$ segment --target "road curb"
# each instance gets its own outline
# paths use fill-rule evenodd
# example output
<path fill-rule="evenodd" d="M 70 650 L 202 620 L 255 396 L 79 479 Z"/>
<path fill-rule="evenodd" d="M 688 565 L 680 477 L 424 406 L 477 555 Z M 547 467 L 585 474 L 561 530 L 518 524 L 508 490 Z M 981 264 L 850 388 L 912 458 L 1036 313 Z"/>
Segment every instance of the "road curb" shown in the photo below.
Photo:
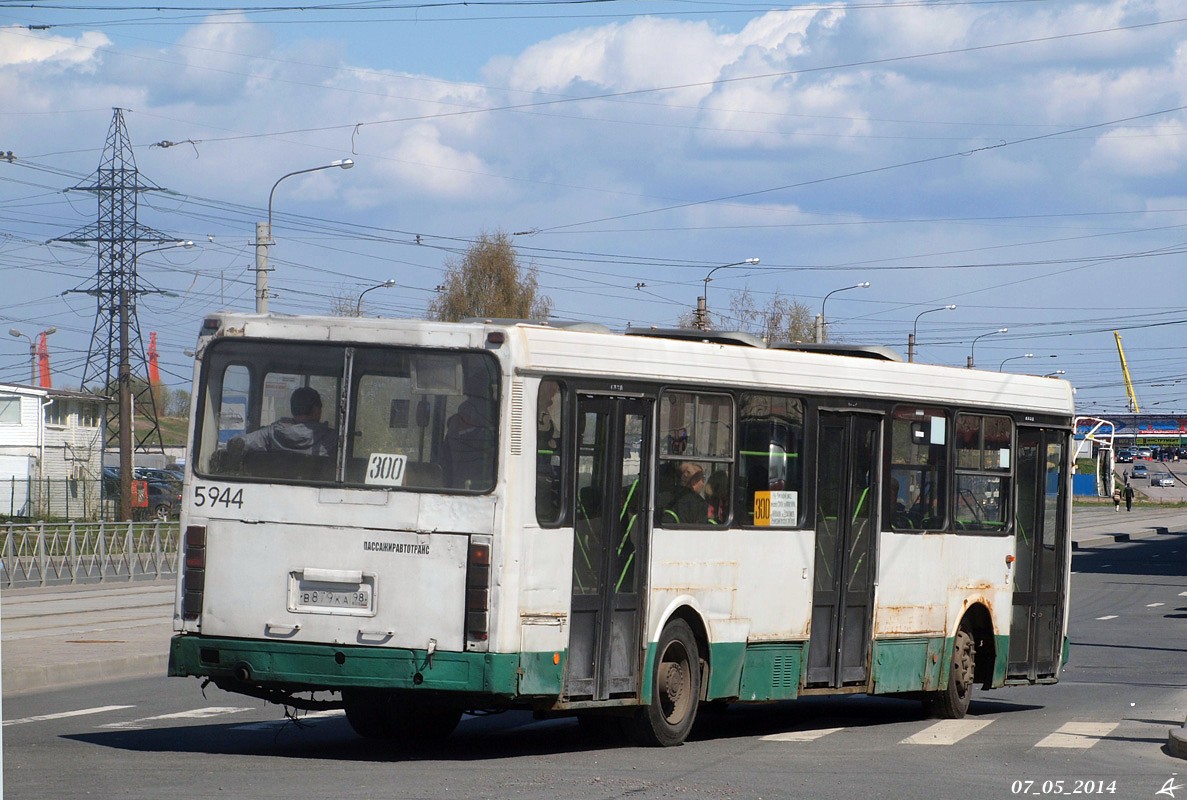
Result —
<path fill-rule="evenodd" d="M 1170 755 L 1180 758 L 1187 759 L 1187 720 L 1184 725 L 1176 728 L 1171 728 L 1168 733 L 1167 749 Z"/>
<path fill-rule="evenodd" d="M 51 664 L 4 669 L 2 673 L 3 690 L 1 696 L 6 697 L 32 692 L 147 677 L 165 676 L 168 666 L 168 653 L 130 656 L 66 664 Z"/>

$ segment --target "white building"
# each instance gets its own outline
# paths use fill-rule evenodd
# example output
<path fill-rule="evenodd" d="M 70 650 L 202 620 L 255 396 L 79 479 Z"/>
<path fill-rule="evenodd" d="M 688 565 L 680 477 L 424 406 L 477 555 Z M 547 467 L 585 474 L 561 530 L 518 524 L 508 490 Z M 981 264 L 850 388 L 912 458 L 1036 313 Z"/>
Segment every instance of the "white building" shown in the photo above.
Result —
<path fill-rule="evenodd" d="M 103 406 L 107 398 L 83 392 L 0 383 L 0 517 L 18 516 L 74 518 L 98 517 L 100 513 L 103 439 Z"/>

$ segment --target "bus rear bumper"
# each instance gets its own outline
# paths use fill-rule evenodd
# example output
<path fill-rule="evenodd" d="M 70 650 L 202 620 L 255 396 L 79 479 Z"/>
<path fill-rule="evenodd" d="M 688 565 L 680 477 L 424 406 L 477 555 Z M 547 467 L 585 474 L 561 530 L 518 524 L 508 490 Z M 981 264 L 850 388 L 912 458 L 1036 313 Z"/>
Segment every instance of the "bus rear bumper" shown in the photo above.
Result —
<path fill-rule="evenodd" d="M 211 637 L 182 633 L 171 638 L 168 676 L 209 678 L 225 689 L 235 691 L 235 683 L 248 687 L 269 687 L 291 691 L 331 691 L 345 688 L 402 689 L 430 692 L 453 692 L 509 698 L 517 697 L 521 654 L 436 652 L 431 657 L 423 650 L 268 641 Z"/>

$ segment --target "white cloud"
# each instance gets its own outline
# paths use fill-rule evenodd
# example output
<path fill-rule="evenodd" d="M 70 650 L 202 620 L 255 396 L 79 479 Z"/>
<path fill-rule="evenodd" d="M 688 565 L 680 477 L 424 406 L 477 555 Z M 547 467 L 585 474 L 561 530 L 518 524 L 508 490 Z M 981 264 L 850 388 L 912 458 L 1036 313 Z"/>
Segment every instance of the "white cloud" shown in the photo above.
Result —
<path fill-rule="evenodd" d="M 93 69 L 101 49 L 110 46 L 111 42 L 106 35 L 98 32 L 85 32 L 75 38 L 29 31 L 25 26 L 7 26 L 0 29 L 0 68 L 21 65 L 27 66 L 36 65 L 49 68 L 78 67 Z"/>
<path fill-rule="evenodd" d="M 447 144 L 442 139 L 441 132 L 435 125 L 419 124 L 404 131 L 393 149 L 385 154 L 391 159 L 377 166 L 381 173 L 391 179 L 393 184 L 401 186 L 404 193 L 423 194 L 437 199 L 472 196 L 476 193 L 486 194 L 486 182 L 479 180 L 479 173 L 487 171 L 481 159 Z M 433 168 L 426 171 L 426 165 Z"/>
<path fill-rule="evenodd" d="M 1146 127 L 1125 127 L 1112 130 L 1100 137 L 1093 149 L 1090 162 L 1094 168 L 1107 170 L 1115 175 L 1146 177 L 1165 175 L 1169 173 L 1181 174 L 1187 166 L 1187 127 L 1183 120 L 1169 120 Z"/>

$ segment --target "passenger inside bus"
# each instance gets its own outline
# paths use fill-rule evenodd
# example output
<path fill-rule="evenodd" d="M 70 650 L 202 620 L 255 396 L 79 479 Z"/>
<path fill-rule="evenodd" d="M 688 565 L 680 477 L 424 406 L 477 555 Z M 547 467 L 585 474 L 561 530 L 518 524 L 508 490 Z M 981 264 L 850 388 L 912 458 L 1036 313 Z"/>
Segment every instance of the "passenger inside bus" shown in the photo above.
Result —
<path fill-rule="evenodd" d="M 705 524 L 708 520 L 709 505 L 704 496 L 706 482 L 703 467 L 695 462 L 683 462 L 680 467 L 680 488 L 671 506 L 672 511 L 680 524 Z"/>
<path fill-rule="evenodd" d="M 455 488 L 478 489 L 487 490 L 493 485 L 494 447 L 494 433 L 495 429 L 493 401 L 485 398 L 470 396 L 460 404 L 456 413 L 449 418 L 444 442 L 442 464 L 446 485 Z"/>
<path fill-rule="evenodd" d="M 249 433 L 233 438 L 228 444 L 228 449 L 250 452 L 287 452 L 326 457 L 336 453 L 337 432 L 321 419 L 323 409 L 320 395 L 315 389 L 308 387 L 298 387 L 290 397 L 291 416 L 283 418 Z"/>
<path fill-rule="evenodd" d="M 708 509 L 708 521 L 714 524 L 727 524 L 730 511 L 730 480 L 728 471 L 723 469 L 712 473 L 706 485 L 706 497 Z"/>

